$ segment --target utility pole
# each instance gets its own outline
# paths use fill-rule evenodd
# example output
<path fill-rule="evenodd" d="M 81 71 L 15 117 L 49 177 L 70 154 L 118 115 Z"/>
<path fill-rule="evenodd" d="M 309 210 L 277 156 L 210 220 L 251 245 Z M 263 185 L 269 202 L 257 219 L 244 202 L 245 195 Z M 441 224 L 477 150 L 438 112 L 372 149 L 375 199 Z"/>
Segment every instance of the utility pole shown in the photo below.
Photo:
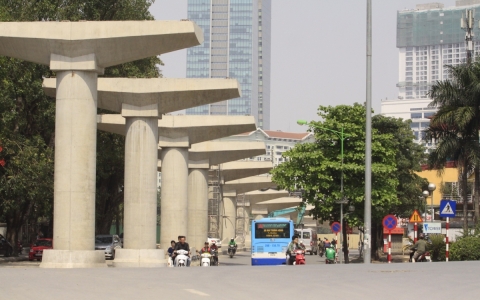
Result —
<path fill-rule="evenodd" d="M 473 39 L 474 35 L 473 29 L 475 18 L 474 20 L 474 15 L 475 11 L 472 9 L 467 9 L 464 15 L 462 12 L 461 27 L 461 28 L 465 30 L 466 32 L 465 38 L 467 53 L 467 64 L 471 64 L 474 53 Z"/>
<path fill-rule="evenodd" d="M 371 151 L 372 129 L 371 119 L 372 101 L 372 0 L 367 0 L 367 31 L 366 35 L 367 43 L 366 56 L 367 60 L 366 73 L 366 138 L 365 145 L 366 143 L 365 152 L 365 193 L 364 216 L 364 264 L 371 264 Z"/>

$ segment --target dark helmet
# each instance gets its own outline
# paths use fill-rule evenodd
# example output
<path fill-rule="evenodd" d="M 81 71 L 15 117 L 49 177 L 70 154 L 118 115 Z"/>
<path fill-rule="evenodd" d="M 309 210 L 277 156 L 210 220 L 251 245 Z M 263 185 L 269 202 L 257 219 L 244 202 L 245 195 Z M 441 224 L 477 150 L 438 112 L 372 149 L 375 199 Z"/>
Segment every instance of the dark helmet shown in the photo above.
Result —
<path fill-rule="evenodd" d="M 297 235 L 293 235 L 292 237 L 292 241 L 300 237 Z"/>
<path fill-rule="evenodd" d="M 425 237 L 424 233 L 420 233 L 419 236 L 420 239 L 424 239 Z"/>

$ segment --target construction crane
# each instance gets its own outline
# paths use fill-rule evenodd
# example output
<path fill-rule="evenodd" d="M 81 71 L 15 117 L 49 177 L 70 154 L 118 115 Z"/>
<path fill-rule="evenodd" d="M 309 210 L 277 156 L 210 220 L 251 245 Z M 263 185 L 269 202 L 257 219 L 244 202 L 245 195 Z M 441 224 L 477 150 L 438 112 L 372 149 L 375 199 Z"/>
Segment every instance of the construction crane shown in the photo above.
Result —
<path fill-rule="evenodd" d="M 299 208 L 298 207 L 282 209 L 270 212 L 268 215 L 268 217 L 275 217 L 291 213 L 297 211 L 298 213 L 296 225 L 298 226 L 303 221 L 303 217 L 305 213 L 305 206 L 303 206 Z"/>

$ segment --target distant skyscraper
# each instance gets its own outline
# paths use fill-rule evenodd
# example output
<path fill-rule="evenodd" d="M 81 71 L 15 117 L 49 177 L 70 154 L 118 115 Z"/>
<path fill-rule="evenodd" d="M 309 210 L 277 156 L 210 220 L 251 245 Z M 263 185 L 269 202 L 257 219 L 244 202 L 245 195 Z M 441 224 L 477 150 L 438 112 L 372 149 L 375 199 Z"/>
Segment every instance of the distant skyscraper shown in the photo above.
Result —
<path fill-rule="evenodd" d="M 455 7 L 446 8 L 440 3 L 418 4 L 415 9 L 402 10 L 397 13 L 397 47 L 399 51 L 399 81 L 397 85 L 399 92 L 398 99 L 392 100 L 382 100 L 381 107 L 381 115 L 412 120 L 411 126 L 416 142 L 426 145 L 426 152 L 430 151 L 435 145 L 423 139 L 425 129 L 429 126 L 430 118 L 435 114 L 436 109 L 427 106 L 432 100 L 426 96 L 432 84 L 439 80 L 444 80 L 449 78 L 447 65 L 458 65 L 466 62 L 466 55 L 465 32 L 461 27 L 460 21 L 466 10 L 475 9 L 475 22 L 480 21 L 480 0 L 457 0 Z M 474 55 L 478 55 L 480 51 L 480 45 L 479 41 L 474 41 Z M 476 37 L 480 36 L 480 29 L 474 25 L 474 32 Z"/>
<path fill-rule="evenodd" d="M 271 24 L 271 0 L 188 0 L 188 19 L 195 21 L 203 30 L 205 43 L 187 50 L 187 78 L 236 78 L 241 85 L 242 97 L 209 105 L 201 106 L 185 110 L 187 115 L 254 115 L 258 127 L 269 130 L 270 122 L 270 72 Z"/>

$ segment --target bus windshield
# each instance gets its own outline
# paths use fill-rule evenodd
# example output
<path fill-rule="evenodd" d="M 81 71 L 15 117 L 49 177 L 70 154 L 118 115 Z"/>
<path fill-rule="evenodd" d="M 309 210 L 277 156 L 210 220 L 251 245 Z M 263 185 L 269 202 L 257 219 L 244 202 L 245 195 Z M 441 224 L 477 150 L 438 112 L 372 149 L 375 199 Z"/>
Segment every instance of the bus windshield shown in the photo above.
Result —
<path fill-rule="evenodd" d="M 255 238 L 258 239 L 284 238 L 291 238 L 290 235 L 290 224 L 288 223 L 256 223 L 255 226 Z"/>

